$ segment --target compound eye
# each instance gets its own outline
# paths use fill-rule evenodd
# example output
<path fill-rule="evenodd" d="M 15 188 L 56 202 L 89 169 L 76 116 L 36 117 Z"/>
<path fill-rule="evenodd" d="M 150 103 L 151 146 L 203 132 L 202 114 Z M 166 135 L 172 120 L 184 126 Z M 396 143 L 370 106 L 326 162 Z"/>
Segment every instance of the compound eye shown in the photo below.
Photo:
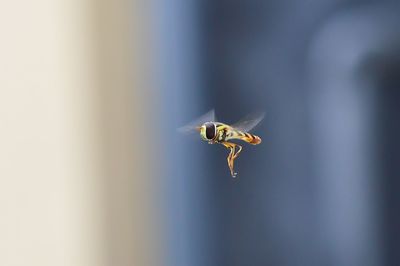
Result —
<path fill-rule="evenodd" d="M 214 139 L 215 135 L 215 125 L 212 123 L 206 123 L 206 135 L 207 139 L 211 140 Z"/>

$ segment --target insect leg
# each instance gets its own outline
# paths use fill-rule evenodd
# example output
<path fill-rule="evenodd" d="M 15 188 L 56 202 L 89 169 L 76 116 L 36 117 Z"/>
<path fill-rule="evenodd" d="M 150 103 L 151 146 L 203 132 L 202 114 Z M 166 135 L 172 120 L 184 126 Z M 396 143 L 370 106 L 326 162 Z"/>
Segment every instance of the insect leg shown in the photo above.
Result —
<path fill-rule="evenodd" d="M 231 161 L 232 171 L 234 167 L 234 161 L 238 156 L 239 154 L 242 150 L 242 146 L 237 144 L 234 144 L 232 158 L 231 156 Z M 236 177 L 237 173 L 235 173 L 231 176 Z M 238 149 L 236 152 L 236 147 L 238 147 Z"/>
<path fill-rule="evenodd" d="M 235 155 L 236 146 L 238 146 L 238 145 L 233 143 L 227 142 L 222 142 L 222 143 L 226 148 L 230 149 L 230 152 L 227 158 L 228 166 L 229 166 L 232 177 L 235 177 L 237 173 L 235 173 L 233 168 L 234 166 L 234 159 L 236 158 Z M 239 153 L 241 150 L 241 146 L 239 149 Z"/>
<path fill-rule="evenodd" d="M 241 151 L 242 151 L 242 146 L 237 144 L 235 145 L 238 147 L 238 151 L 236 151 L 236 153 L 234 155 L 234 159 L 236 159 Z"/>

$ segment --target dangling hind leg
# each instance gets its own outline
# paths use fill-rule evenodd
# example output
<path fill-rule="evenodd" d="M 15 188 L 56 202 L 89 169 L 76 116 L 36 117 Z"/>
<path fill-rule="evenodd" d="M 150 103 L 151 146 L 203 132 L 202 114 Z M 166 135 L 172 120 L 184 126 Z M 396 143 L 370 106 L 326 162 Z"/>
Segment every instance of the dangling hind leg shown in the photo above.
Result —
<path fill-rule="evenodd" d="M 234 167 L 234 161 L 238 156 L 242 149 L 242 146 L 241 146 L 237 144 L 236 144 L 234 148 L 234 152 L 231 159 L 231 164 L 233 170 Z M 233 177 L 236 177 L 237 173 L 234 173 Z M 238 149 L 235 153 L 236 147 L 238 147 Z"/>
<path fill-rule="evenodd" d="M 230 170 L 232 177 L 235 177 L 235 174 L 233 168 L 233 159 L 235 148 L 235 144 L 227 142 L 222 142 L 223 145 L 230 150 L 229 154 L 227 158 L 228 166 Z"/>
<path fill-rule="evenodd" d="M 242 149 L 242 147 L 241 146 L 234 143 L 226 142 L 222 142 L 222 143 L 226 148 L 230 149 L 230 152 L 227 158 L 228 166 L 229 166 L 232 177 L 236 177 L 237 173 L 234 172 L 234 161 L 238 156 Z M 236 146 L 238 146 L 238 150 L 236 153 Z"/>
<path fill-rule="evenodd" d="M 236 153 L 234 155 L 234 159 L 236 159 L 241 151 L 242 151 L 242 146 L 237 144 L 235 145 L 238 147 L 238 151 L 236 151 Z"/>

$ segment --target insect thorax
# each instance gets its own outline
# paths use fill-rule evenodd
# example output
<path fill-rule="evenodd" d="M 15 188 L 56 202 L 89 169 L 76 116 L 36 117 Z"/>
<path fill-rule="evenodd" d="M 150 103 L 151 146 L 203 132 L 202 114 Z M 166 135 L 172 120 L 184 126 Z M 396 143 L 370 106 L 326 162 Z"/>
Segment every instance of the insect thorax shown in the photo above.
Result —
<path fill-rule="evenodd" d="M 232 131 L 231 127 L 225 124 L 221 123 L 215 123 L 217 131 L 217 135 L 215 141 L 218 142 L 222 142 L 227 140 L 231 135 L 231 131 Z"/>

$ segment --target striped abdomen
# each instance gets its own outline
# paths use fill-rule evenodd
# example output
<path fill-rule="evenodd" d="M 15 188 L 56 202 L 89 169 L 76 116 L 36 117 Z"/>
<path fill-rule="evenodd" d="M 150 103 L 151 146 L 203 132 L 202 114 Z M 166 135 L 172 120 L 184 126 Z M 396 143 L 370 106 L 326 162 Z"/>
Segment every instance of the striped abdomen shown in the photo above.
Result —
<path fill-rule="evenodd" d="M 232 130 L 227 136 L 226 140 L 233 139 L 239 139 L 244 141 L 250 144 L 255 145 L 260 144 L 261 142 L 261 138 L 255 135 L 248 133 L 236 130 Z"/>

